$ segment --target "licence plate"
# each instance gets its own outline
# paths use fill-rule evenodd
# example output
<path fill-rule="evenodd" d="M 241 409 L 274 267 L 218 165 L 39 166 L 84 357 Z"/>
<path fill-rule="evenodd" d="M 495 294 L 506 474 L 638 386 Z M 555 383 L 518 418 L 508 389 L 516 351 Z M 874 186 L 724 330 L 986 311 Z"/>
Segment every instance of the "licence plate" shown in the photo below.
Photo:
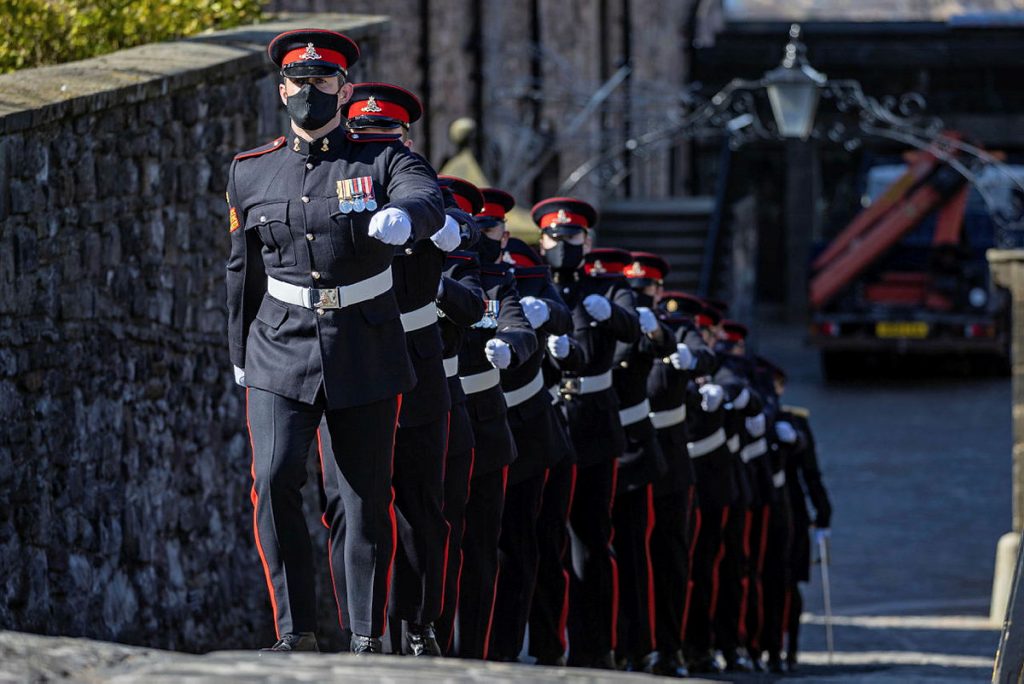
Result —
<path fill-rule="evenodd" d="M 928 337 L 929 329 L 929 325 L 924 322 L 877 322 L 875 331 L 878 338 L 893 338 L 916 339 L 923 339 Z"/>

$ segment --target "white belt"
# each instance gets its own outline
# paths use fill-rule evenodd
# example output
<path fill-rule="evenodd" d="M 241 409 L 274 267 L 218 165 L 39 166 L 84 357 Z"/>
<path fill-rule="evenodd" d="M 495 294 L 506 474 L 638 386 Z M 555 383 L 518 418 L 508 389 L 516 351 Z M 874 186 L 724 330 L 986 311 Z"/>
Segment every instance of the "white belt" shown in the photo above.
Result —
<path fill-rule="evenodd" d="M 455 377 L 458 373 L 458 363 L 459 359 L 457 355 L 452 357 L 443 359 L 443 365 L 446 377 Z"/>
<path fill-rule="evenodd" d="M 436 304 L 432 302 L 424 306 L 410 312 L 401 314 L 401 322 L 406 333 L 424 328 L 436 322 L 438 317 Z"/>
<path fill-rule="evenodd" d="M 561 391 L 568 394 L 584 394 L 595 393 L 609 389 L 612 385 L 612 372 L 610 368 L 608 371 L 599 375 L 564 379 L 561 386 Z"/>
<path fill-rule="evenodd" d="M 766 439 L 762 437 L 745 446 L 740 453 L 741 459 L 746 463 L 767 453 L 768 448 Z"/>
<path fill-rule="evenodd" d="M 679 406 L 672 409 L 650 413 L 650 420 L 656 429 L 664 429 L 681 423 L 686 420 L 687 412 L 687 408 L 684 403 Z"/>
<path fill-rule="evenodd" d="M 461 376 L 460 379 L 463 389 L 466 394 L 478 393 L 496 386 L 500 383 L 500 373 L 498 369 L 492 368 L 492 369 L 469 376 Z"/>
<path fill-rule="evenodd" d="M 634 424 L 648 418 L 650 411 L 649 399 L 644 399 L 641 403 L 619 410 L 620 424 L 624 427 Z"/>
<path fill-rule="evenodd" d="M 776 488 L 782 488 L 786 483 L 786 474 L 784 470 L 778 472 L 773 474 L 772 479 L 773 483 Z"/>
<path fill-rule="evenodd" d="M 527 384 L 515 390 L 504 392 L 507 407 L 512 407 L 522 403 L 529 399 L 539 392 L 544 389 L 543 376 L 543 370 L 539 369 L 535 377 Z"/>
<path fill-rule="evenodd" d="M 272 277 L 267 276 L 267 291 L 275 300 L 311 309 L 340 309 L 364 301 L 372 299 L 392 289 L 392 273 L 390 265 L 387 269 L 369 278 L 347 285 L 323 289 L 304 287 L 278 280 Z"/>
<path fill-rule="evenodd" d="M 734 454 L 739 453 L 741 441 L 740 436 L 737 434 L 729 438 L 727 442 L 727 445 L 730 451 Z"/>
<path fill-rule="evenodd" d="M 705 456 L 726 443 L 726 435 L 723 427 L 719 429 L 707 437 L 694 442 L 689 442 L 687 445 L 688 453 L 691 458 L 696 458 Z"/>

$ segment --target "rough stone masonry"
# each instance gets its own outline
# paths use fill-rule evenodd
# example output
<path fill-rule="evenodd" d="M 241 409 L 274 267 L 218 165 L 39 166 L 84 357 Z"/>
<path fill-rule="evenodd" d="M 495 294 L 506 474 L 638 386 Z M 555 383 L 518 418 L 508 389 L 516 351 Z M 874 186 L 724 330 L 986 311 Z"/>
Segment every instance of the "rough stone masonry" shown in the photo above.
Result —
<path fill-rule="evenodd" d="M 205 35 L 192 40 L 145 46 L 82 62 L 0 76 L 0 628 L 106 639 L 171 649 L 249 648 L 274 641 L 265 583 L 253 541 L 244 391 L 234 385 L 227 351 L 223 277 L 228 245 L 224 186 L 231 156 L 284 132 L 274 77 L 262 49 L 277 32 L 312 24 L 346 31 L 372 55 L 374 38 L 387 24 L 382 17 L 318 15 Z"/>

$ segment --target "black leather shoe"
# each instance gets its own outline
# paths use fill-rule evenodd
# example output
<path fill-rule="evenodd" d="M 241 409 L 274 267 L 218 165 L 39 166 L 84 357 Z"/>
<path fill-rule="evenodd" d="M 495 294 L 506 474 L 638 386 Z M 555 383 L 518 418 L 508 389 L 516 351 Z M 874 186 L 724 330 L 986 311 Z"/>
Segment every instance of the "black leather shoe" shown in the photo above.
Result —
<path fill-rule="evenodd" d="M 350 643 L 350 652 L 355 655 L 377 654 L 381 654 L 383 650 L 381 639 L 379 638 L 364 636 L 353 633 Z"/>
<path fill-rule="evenodd" d="M 643 671 L 659 676 L 683 678 L 688 676 L 688 672 L 685 665 L 681 660 L 677 659 L 676 654 L 660 652 L 656 652 L 649 657 L 646 665 Z"/>
<path fill-rule="evenodd" d="M 787 672 L 793 673 L 797 672 L 799 668 L 795 657 L 787 657 L 786 662 L 786 668 Z"/>
<path fill-rule="evenodd" d="M 774 654 L 770 653 L 768 657 L 768 671 L 775 674 L 783 674 L 787 672 L 787 669 L 784 664 L 782 659 L 778 653 Z"/>
<path fill-rule="evenodd" d="M 688 669 L 690 674 L 720 674 L 722 670 L 717 660 L 711 652 L 691 659 L 688 664 Z"/>
<path fill-rule="evenodd" d="M 417 657 L 422 656 L 440 657 L 442 655 L 432 624 L 420 625 L 413 623 L 407 623 L 405 640 L 406 644 L 406 651 L 408 655 Z"/>
<path fill-rule="evenodd" d="M 748 673 L 753 671 L 753 666 L 748 658 L 733 653 L 725 656 L 726 661 L 725 672 L 741 672 Z"/>
<path fill-rule="evenodd" d="M 316 636 L 313 632 L 304 632 L 300 633 L 289 633 L 282 636 L 272 647 L 260 649 L 260 653 L 279 652 L 319 652 Z"/>
<path fill-rule="evenodd" d="M 536 664 L 541 666 L 558 667 L 567 667 L 567 661 L 564 655 L 560 655 L 553 658 L 548 658 L 536 657 Z"/>

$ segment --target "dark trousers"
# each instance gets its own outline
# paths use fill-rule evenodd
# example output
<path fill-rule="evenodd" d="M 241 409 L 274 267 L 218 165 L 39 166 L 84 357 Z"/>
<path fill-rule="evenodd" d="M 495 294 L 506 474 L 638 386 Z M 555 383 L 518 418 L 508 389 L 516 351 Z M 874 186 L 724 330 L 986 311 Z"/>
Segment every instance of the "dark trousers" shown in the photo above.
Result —
<path fill-rule="evenodd" d="M 794 583 L 792 579 L 791 566 L 791 547 L 792 529 L 786 507 L 779 505 L 772 510 L 768 522 L 768 541 L 765 552 L 765 563 L 763 573 L 764 604 L 765 610 L 761 636 L 761 647 L 773 658 L 780 657 L 784 642 L 784 635 L 787 629 L 785 612 L 787 603 L 787 594 Z"/>
<path fill-rule="evenodd" d="M 655 523 L 651 541 L 651 556 L 654 574 L 655 595 L 657 599 L 655 619 L 657 649 L 664 654 L 672 654 L 682 646 L 688 593 L 693 580 L 690 576 L 691 518 L 693 511 L 694 489 L 692 485 L 687 491 L 671 493 L 654 498 Z"/>
<path fill-rule="evenodd" d="M 346 409 L 325 410 L 321 402 L 310 405 L 252 387 L 247 392 L 247 419 L 253 455 L 252 475 L 255 535 L 269 590 L 278 635 L 316 630 L 315 582 L 310 539 L 302 509 L 301 489 L 306 480 L 306 462 L 322 417 L 326 419 L 327 437 L 342 447 L 333 451 L 334 458 L 321 461 L 326 481 L 335 478 L 340 506 L 330 507 L 325 519 L 330 529 L 328 555 L 342 626 L 362 635 L 381 636 L 386 619 L 389 581 L 396 543 L 391 471 L 395 429 L 400 397 Z M 344 579 L 340 580 L 334 570 L 344 568 Z"/>
<path fill-rule="evenodd" d="M 748 508 L 744 507 L 731 507 L 723 530 L 722 543 L 718 557 L 718 586 L 717 599 L 713 608 L 715 646 L 722 651 L 727 659 L 731 658 L 741 643 L 741 626 L 740 619 L 741 605 L 748 561 L 745 540 L 749 532 Z"/>
<path fill-rule="evenodd" d="M 494 615 L 489 650 L 489 659 L 509 661 L 516 659 L 522 648 L 537 576 L 538 558 L 537 522 L 540 510 L 546 472 L 542 471 L 507 488 L 499 541 L 499 556 L 500 572 L 496 587 Z"/>
<path fill-rule="evenodd" d="M 435 622 L 435 631 L 439 645 L 445 654 L 451 654 L 454 644 L 454 621 L 459 599 L 459 588 L 464 562 L 463 541 L 465 529 L 465 513 L 474 462 L 474 450 L 447 454 L 444 477 L 444 495 L 443 514 L 450 528 L 449 544 L 441 614 Z M 468 428 L 468 417 L 465 422 Z"/>
<path fill-rule="evenodd" d="M 800 618 L 802 614 L 803 600 L 798 582 L 791 582 L 787 591 L 784 618 L 788 637 L 786 658 L 788 663 L 796 663 L 799 645 Z"/>
<path fill-rule="evenodd" d="M 722 539 L 729 512 L 728 506 L 723 507 L 701 501 L 698 510 L 698 523 L 695 536 L 691 570 L 693 584 L 686 615 L 686 645 L 688 654 L 701 657 L 712 647 L 712 620 L 718 601 L 720 586 L 720 568 L 724 554 Z M 701 494 L 698 487 L 698 499 Z"/>
<path fill-rule="evenodd" d="M 574 495 L 577 473 L 576 465 L 565 459 L 547 471 L 536 530 L 538 547 L 538 571 L 529 617 L 529 653 L 536 658 L 539 664 L 553 664 L 567 651 L 566 630 L 568 616 L 570 575 L 567 566 L 567 554 L 569 546 L 568 521 Z"/>
<path fill-rule="evenodd" d="M 465 510 L 465 525 L 463 539 L 463 564 L 456 618 L 455 654 L 463 658 L 486 659 L 493 617 L 495 590 L 499 572 L 498 547 L 508 470 L 507 466 L 472 478 Z"/>
<path fill-rule="evenodd" d="M 446 558 L 449 551 L 449 526 L 442 512 L 444 460 L 447 441 L 448 419 L 446 414 L 442 419 L 420 426 L 399 429 L 396 438 L 394 470 L 395 507 L 397 515 L 398 545 L 394 568 L 389 616 L 393 619 L 420 624 L 430 623 L 440 615 L 443 595 Z"/>
<path fill-rule="evenodd" d="M 617 460 L 610 460 L 578 468 L 576 488 L 570 516 L 570 532 L 572 555 L 572 569 L 570 587 L 570 664 L 591 665 L 615 649 L 617 637 L 618 583 L 618 567 L 612 547 L 612 508 L 616 486 Z"/>
<path fill-rule="evenodd" d="M 762 651 L 763 628 L 765 617 L 765 602 L 764 573 L 769 540 L 769 527 L 771 520 L 771 511 L 769 505 L 762 505 L 751 508 L 746 514 L 748 523 L 744 555 L 748 561 L 744 581 L 740 615 L 740 624 L 745 636 L 744 642 L 750 654 L 755 657 Z"/>
<path fill-rule="evenodd" d="M 627 492 L 620 492 L 615 500 L 613 516 L 614 530 L 613 546 L 619 569 L 620 613 L 618 623 L 618 650 L 620 655 L 629 659 L 638 667 L 645 655 L 655 650 L 655 592 L 650 544 L 655 522 L 652 484 Z"/>

